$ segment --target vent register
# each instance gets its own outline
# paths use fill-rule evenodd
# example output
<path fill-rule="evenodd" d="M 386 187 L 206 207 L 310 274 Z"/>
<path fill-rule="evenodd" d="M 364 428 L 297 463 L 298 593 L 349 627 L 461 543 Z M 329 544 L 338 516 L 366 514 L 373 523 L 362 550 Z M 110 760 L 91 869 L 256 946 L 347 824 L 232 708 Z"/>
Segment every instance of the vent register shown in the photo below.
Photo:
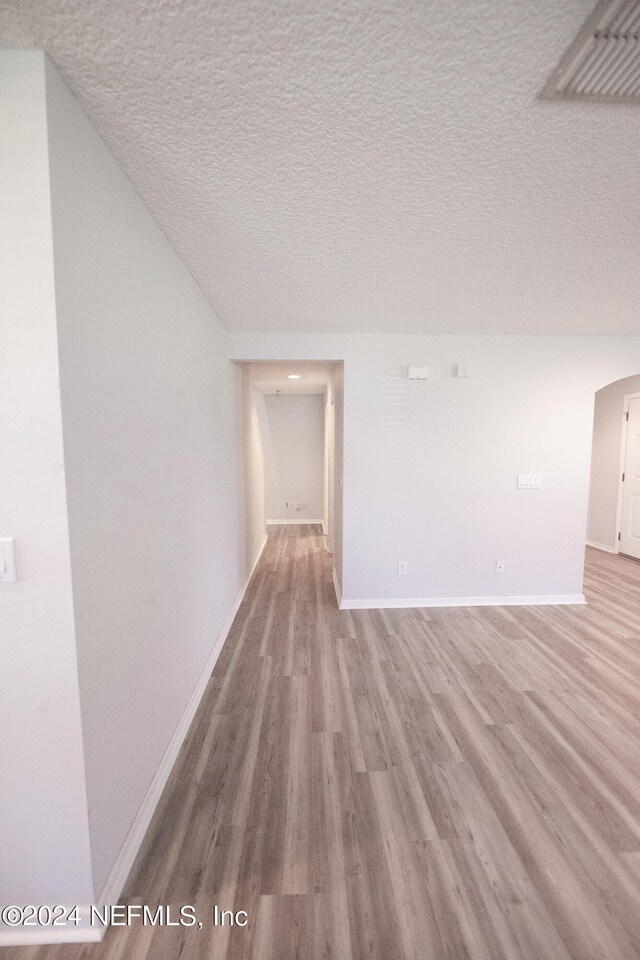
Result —
<path fill-rule="evenodd" d="M 553 98 L 586 99 L 590 101 L 640 103 L 640 0 L 601 0 L 565 54 L 541 93 L 541 98 Z"/>

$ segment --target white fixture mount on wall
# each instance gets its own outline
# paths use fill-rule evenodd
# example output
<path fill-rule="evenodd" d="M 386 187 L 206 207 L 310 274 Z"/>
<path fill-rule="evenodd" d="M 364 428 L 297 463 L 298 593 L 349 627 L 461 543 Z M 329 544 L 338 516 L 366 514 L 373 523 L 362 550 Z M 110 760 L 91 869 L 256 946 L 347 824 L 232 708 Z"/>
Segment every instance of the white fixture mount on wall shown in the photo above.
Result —
<path fill-rule="evenodd" d="M 466 364 L 457 364 L 454 369 L 454 374 L 456 378 L 470 378 L 470 365 Z"/>
<path fill-rule="evenodd" d="M 409 365 L 407 373 L 408 379 L 417 380 L 424 380 L 429 378 L 429 367 Z"/>
<path fill-rule="evenodd" d="M 300 375 L 296 374 L 289 374 L 288 377 L 288 379 L 295 380 L 300 379 Z"/>

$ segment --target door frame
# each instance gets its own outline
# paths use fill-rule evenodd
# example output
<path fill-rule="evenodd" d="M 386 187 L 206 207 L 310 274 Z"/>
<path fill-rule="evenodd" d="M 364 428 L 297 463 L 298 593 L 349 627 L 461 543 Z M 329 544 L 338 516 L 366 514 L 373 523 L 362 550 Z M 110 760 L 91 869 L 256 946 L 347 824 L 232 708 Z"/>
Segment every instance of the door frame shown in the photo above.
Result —
<path fill-rule="evenodd" d="M 626 457 L 628 436 L 628 420 L 629 404 L 632 399 L 640 399 L 640 392 L 625 394 L 623 400 L 623 411 L 619 469 L 618 478 L 618 490 L 616 516 L 616 525 L 614 545 L 614 554 L 620 554 L 620 541 L 622 521 L 624 486 L 622 478 L 626 461 Z"/>

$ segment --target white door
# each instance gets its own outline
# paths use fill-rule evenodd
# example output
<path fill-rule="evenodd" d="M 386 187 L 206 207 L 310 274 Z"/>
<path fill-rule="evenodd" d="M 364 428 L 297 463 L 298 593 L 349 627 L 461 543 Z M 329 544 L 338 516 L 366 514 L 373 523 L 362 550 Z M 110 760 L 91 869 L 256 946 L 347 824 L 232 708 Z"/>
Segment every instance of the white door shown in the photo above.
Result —
<path fill-rule="evenodd" d="M 640 559 L 640 398 L 629 399 L 629 407 L 627 425 L 627 435 L 624 468 L 622 515 L 620 538 L 620 552 L 629 556 Z"/>

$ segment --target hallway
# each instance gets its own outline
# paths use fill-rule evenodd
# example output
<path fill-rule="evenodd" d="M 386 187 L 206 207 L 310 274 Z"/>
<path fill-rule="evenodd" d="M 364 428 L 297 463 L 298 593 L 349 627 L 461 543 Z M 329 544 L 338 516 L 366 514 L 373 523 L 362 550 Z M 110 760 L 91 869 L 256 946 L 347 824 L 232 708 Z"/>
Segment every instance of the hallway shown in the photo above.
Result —
<path fill-rule="evenodd" d="M 585 583 L 589 607 L 465 608 L 338 612 L 331 580 L 331 564 L 319 526 L 271 527 L 268 542 L 130 877 L 123 902 L 194 906 L 204 928 L 134 926 L 110 929 L 101 945 L 5 949 L 1 960 L 221 960 L 225 958 L 379 960 L 501 960 L 631 960 L 640 956 L 640 696 L 638 684 L 640 621 L 640 564 L 589 550 Z M 211 926 L 213 904 L 224 910 L 247 911 L 247 927 Z"/>

